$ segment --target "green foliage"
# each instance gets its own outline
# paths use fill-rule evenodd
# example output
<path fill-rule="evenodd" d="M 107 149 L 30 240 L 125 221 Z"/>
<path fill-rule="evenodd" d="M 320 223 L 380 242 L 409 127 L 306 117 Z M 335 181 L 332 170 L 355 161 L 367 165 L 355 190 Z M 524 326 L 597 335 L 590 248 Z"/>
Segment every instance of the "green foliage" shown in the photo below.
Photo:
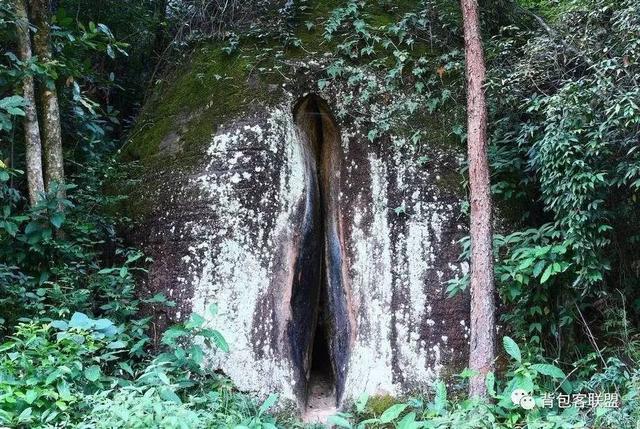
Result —
<path fill-rule="evenodd" d="M 201 410 L 193 409 L 193 404 L 179 403 L 164 399 L 155 387 L 146 387 L 127 386 L 114 393 L 106 391 L 95 397 L 91 398 L 90 409 L 90 416 L 78 428 L 113 428 L 118 427 L 161 428 L 203 428 L 210 427 L 206 412 Z"/>
<path fill-rule="evenodd" d="M 117 330 L 110 321 L 104 319 L 92 320 L 82 313 L 75 313 L 69 322 L 56 321 L 49 324 L 40 322 L 29 322 L 18 324 L 15 333 L 0 345 L 0 409 L 0 422 L 6 425 L 27 425 L 31 427 L 47 423 L 68 421 L 73 409 L 83 401 L 84 396 L 94 390 L 101 388 L 102 381 L 100 368 L 117 359 L 126 343 L 118 339 Z"/>
<path fill-rule="evenodd" d="M 604 372 L 592 372 L 587 381 L 573 381 L 556 365 L 549 363 L 532 363 L 512 338 L 503 337 L 504 350 L 511 358 L 508 372 L 501 378 L 490 372 L 486 380 L 491 402 L 475 399 L 459 399 L 454 395 L 448 397 L 446 384 L 440 380 L 434 383 L 433 395 L 423 397 L 417 397 L 401 402 L 389 401 L 382 410 L 371 411 L 378 406 L 366 396 L 357 402 L 352 413 L 339 413 L 330 420 L 335 426 L 345 428 L 380 428 L 384 427 L 407 428 L 456 429 L 476 429 L 481 428 L 502 429 L 523 427 L 541 429 L 568 429 L 594 427 L 634 429 L 636 422 L 635 417 L 640 412 L 638 398 L 638 369 L 631 372 L 625 364 L 615 359 L 609 361 Z M 543 394 L 554 394 L 559 390 L 568 393 L 592 393 L 619 392 L 624 402 L 622 408 L 587 407 L 580 409 L 573 407 L 563 409 L 558 407 L 557 402 L 552 406 L 543 406 L 542 399 Z M 511 400 L 512 392 L 517 389 L 523 389 L 534 398 L 536 405 L 533 410 L 525 410 Z M 578 368 L 585 363 L 576 362 Z"/>
<path fill-rule="evenodd" d="M 242 394 L 235 393 L 227 380 L 215 374 L 207 374 L 202 368 L 203 351 L 199 343 L 214 338 L 213 345 L 226 350 L 226 342 L 219 332 L 203 327 L 204 319 L 194 314 L 190 322 L 169 329 L 162 338 L 167 350 L 142 366 L 132 359 L 128 340 L 131 335 L 107 319 L 93 319 L 82 313 L 74 313 L 69 320 L 57 320 L 47 323 L 33 321 L 19 324 L 15 333 L 0 345 L 0 423 L 22 427 L 42 427 L 56 424 L 78 422 L 78 427 L 213 427 L 242 425 L 251 428 L 274 428 L 273 419 L 265 414 L 278 398 L 273 395 L 259 407 Z"/>
<path fill-rule="evenodd" d="M 133 226 L 117 209 L 124 198 L 104 191 L 114 183 L 125 184 L 127 173 L 113 158 L 115 130 L 122 131 L 117 111 L 109 105 L 109 91 L 117 87 L 110 62 L 127 55 L 108 27 L 89 19 L 86 26 L 80 22 L 80 15 L 69 16 L 63 4 L 56 8 L 52 30 L 53 59 L 45 63 L 37 58 L 25 65 L 10 51 L 0 65 L 0 132 L 14 142 L 20 134 L 19 117 L 24 115 L 22 98 L 17 95 L 23 75 L 30 74 L 44 87 L 57 87 L 62 116 L 65 147 L 76 147 L 65 154 L 67 179 L 66 198 L 61 198 L 56 185 L 34 207 L 27 206 L 20 191 L 23 175 L 12 147 L 2 147 L 11 155 L 8 166 L 0 162 L 0 350 L 0 425 L 20 427 L 202 427 L 238 426 L 254 428 L 273 428 L 274 419 L 266 414 L 278 397 L 270 397 L 261 407 L 235 390 L 226 378 L 203 371 L 203 344 L 226 352 L 230 347 L 220 332 L 205 326 L 205 319 L 197 315 L 165 332 L 159 355 L 149 356 L 148 318 L 140 316 L 140 306 L 174 305 L 163 296 L 142 297 L 135 287 L 149 261 L 139 250 L 126 247 L 115 230 Z M 1 6 L 0 31 L 12 30 L 12 10 Z M 108 62 L 98 64 L 104 54 Z"/>
<path fill-rule="evenodd" d="M 139 427 L 186 428 L 232 427 L 237 426 L 259 429 L 275 428 L 274 419 L 265 413 L 277 402 L 277 396 L 271 396 L 259 407 L 250 399 L 242 394 L 233 391 L 233 387 L 228 380 L 215 374 L 210 374 L 203 370 L 202 361 L 204 354 L 201 343 L 227 351 L 227 343 L 218 331 L 204 327 L 204 317 L 194 314 L 187 323 L 172 327 L 164 333 L 162 342 L 166 347 L 165 351 L 157 356 L 136 374 L 128 372 L 134 379 L 126 383 L 118 383 L 118 387 L 102 390 L 84 401 L 88 409 L 78 427 L 83 428 Z M 121 367 L 128 364 L 120 362 Z"/>
<path fill-rule="evenodd" d="M 495 48 L 500 50 L 495 61 L 502 61 L 510 55 L 520 55 L 523 59 L 511 68 L 497 68 L 490 84 L 494 89 L 497 113 L 519 104 L 517 115 L 510 113 L 511 123 L 500 123 L 494 134 L 494 142 L 498 147 L 517 144 L 518 155 L 530 176 L 521 175 L 524 185 L 534 182 L 540 194 L 539 203 L 553 218 L 554 239 L 567 247 L 564 258 L 566 264 L 554 272 L 564 272 L 570 263 L 572 274 L 569 279 L 573 287 L 584 290 L 602 283 L 610 265 L 613 230 L 612 220 L 616 219 L 619 228 L 632 225 L 638 220 L 625 214 L 635 203 L 634 170 L 638 137 L 639 96 L 636 80 L 639 72 L 636 64 L 628 61 L 637 55 L 640 26 L 637 19 L 638 7 L 636 2 L 595 0 L 581 3 L 558 18 L 558 39 L 545 34 L 535 36 L 525 46 L 498 42 Z M 567 35 L 577 29 L 588 36 L 580 40 L 572 40 Z M 560 65 L 553 66 L 558 55 L 569 55 Z M 500 165 L 496 174 L 504 174 L 504 167 Z M 560 46 L 550 52 L 548 45 Z M 522 37 L 520 32 L 511 38 Z M 538 88 L 547 88 L 542 94 Z"/>
<path fill-rule="evenodd" d="M 334 9 L 324 24 L 324 41 L 336 43 L 336 50 L 339 55 L 326 69 L 327 77 L 318 82 L 319 90 L 328 90 L 334 81 L 346 82 L 358 95 L 345 95 L 346 107 L 336 113 L 344 119 L 350 111 L 372 111 L 367 136 L 372 142 L 388 134 L 400 135 L 410 144 L 401 146 L 403 150 L 415 150 L 428 133 L 422 126 L 424 118 L 443 108 L 455 106 L 459 95 L 452 92 L 457 86 L 446 85 L 443 79 L 444 74 L 454 81 L 460 77 L 461 65 L 461 51 L 456 49 L 440 54 L 435 50 L 426 48 L 421 36 L 425 32 L 430 31 L 430 44 L 448 44 L 453 37 L 450 31 L 439 21 L 440 15 L 436 12 L 437 2 L 425 1 L 418 5 L 400 5 L 401 10 L 407 10 L 397 21 L 390 20 L 391 14 L 385 14 L 386 22 L 380 26 L 378 21 L 381 16 L 376 8 L 363 2 L 347 1 L 344 6 Z"/>
<path fill-rule="evenodd" d="M 640 96 L 636 82 L 640 76 L 638 64 L 629 59 L 637 57 L 640 38 L 637 2 L 591 0 L 570 2 L 525 2 L 521 3 L 554 18 L 547 29 L 526 13 L 486 42 L 489 73 L 487 86 L 490 111 L 492 190 L 500 208 L 498 213 L 510 223 L 509 232 L 495 235 L 496 278 L 502 300 L 507 306 L 501 317 L 517 338 L 529 338 L 529 346 L 538 348 L 538 353 L 577 358 L 580 350 L 592 347 L 581 341 L 576 322 L 588 323 L 598 317 L 592 303 L 598 299 L 610 300 L 621 291 L 627 302 L 637 302 L 638 271 L 631 269 L 637 262 L 637 237 L 640 224 L 637 214 L 638 128 Z M 466 276 L 449 282 L 448 293 L 452 295 L 466 289 L 468 280 Z M 632 320 L 637 320 L 639 306 L 628 306 Z M 466 239 L 463 244 L 463 259 L 468 257 L 469 243 Z M 605 334 L 595 327 L 595 336 Z M 610 344 L 612 337 L 601 339 Z"/>
<path fill-rule="evenodd" d="M 64 140 L 67 145 L 73 141 L 84 143 L 82 148 L 87 154 L 87 149 L 96 150 L 93 146 L 99 141 L 106 143 L 107 134 L 114 131 L 113 125 L 118 125 L 117 112 L 105 102 L 100 93 L 107 92 L 116 87 L 113 73 L 93 66 L 91 58 L 103 55 L 113 60 L 127 55 L 124 49 L 127 45 L 116 40 L 108 27 L 101 23 L 96 24 L 90 21 L 85 25 L 73 17 L 67 16 L 64 7 L 58 7 L 52 21 L 52 41 L 53 59 L 47 60 L 34 56 L 29 63 L 23 63 L 11 49 L 0 60 L 0 94 L 8 93 L 13 94 L 5 98 L 0 97 L 0 134 L 12 141 L 15 135 L 9 132 L 14 128 L 15 116 L 22 116 L 20 89 L 21 82 L 24 76 L 29 75 L 33 76 L 38 84 L 51 89 L 57 88 L 63 123 Z M 5 38 L 2 32 L 7 30 L 11 33 L 14 29 L 13 9 L 2 7 L 0 11 L 0 37 Z M 0 149 L 9 152 L 7 148 L 0 144 Z M 11 38 L 6 37 L 10 46 Z"/>
<path fill-rule="evenodd" d="M 18 318 L 35 317 L 50 319 L 67 316 L 75 311 L 92 312 L 99 311 L 109 317 L 124 321 L 136 313 L 141 302 L 134 294 L 136 272 L 145 272 L 137 265 L 145 259 L 139 251 L 123 247 L 112 235 L 113 230 L 109 228 L 108 218 L 86 211 L 82 193 L 78 193 L 78 200 L 81 204 L 77 206 L 66 199 L 60 199 L 55 188 L 33 207 L 23 211 L 18 211 L 21 196 L 4 181 L 0 185 L 0 191 L 6 196 L 2 203 L 2 219 L 0 223 L 0 252 L 3 262 L 0 266 L 0 284 L 2 309 L 0 317 L 10 327 Z M 104 261 L 99 246 L 110 243 L 116 247 L 110 257 L 118 261 L 118 266 L 105 269 L 100 266 Z M 10 176 L 17 176 L 18 172 L 4 169 Z M 94 197 L 91 202 L 95 204 L 106 203 Z M 66 188 L 69 192 L 73 188 L 67 184 Z"/>
<path fill-rule="evenodd" d="M 67 191 L 77 203 L 59 198 L 55 188 L 34 207 L 20 211 L 21 194 L 9 186 L 10 179 L 22 173 L 2 166 L 0 179 L 3 198 L 0 249 L 4 263 L 0 267 L 2 309 L 0 313 L 4 336 L 0 345 L 0 423 L 20 427 L 44 427 L 55 425 L 94 427 L 201 427 L 237 425 L 253 428 L 273 428 L 273 419 L 265 414 L 275 399 L 259 408 L 249 398 L 234 392 L 230 383 L 223 377 L 203 371 L 204 354 L 201 344 L 227 351 L 230 347 L 219 331 L 207 327 L 204 318 L 195 314 L 185 323 L 169 328 L 162 337 L 163 351 L 153 358 L 146 353 L 148 320 L 137 315 L 141 305 L 174 305 L 160 294 L 147 299 L 135 295 L 136 276 L 145 272 L 143 267 L 147 260 L 140 251 L 124 247 L 114 236 L 113 220 L 105 211 L 122 198 L 101 196 L 97 191 L 110 176 L 90 170 L 79 180 L 82 186 L 76 189 L 67 185 Z M 106 243 L 112 246 L 111 254 L 101 250 Z M 215 316 L 217 308 L 213 305 L 209 310 L 211 318 Z M 112 167 L 101 165 L 101 171 L 108 171 Z"/>
<path fill-rule="evenodd" d="M 0 99 L 0 132 L 4 131 L 6 132 L 11 131 L 13 126 L 12 121 L 12 117 L 17 116 L 23 117 L 26 113 L 21 109 L 24 105 L 24 99 L 18 95 L 13 95 L 11 96 Z"/>
<path fill-rule="evenodd" d="M 89 399 L 89 413 L 83 422 L 76 427 L 80 429 L 99 428 L 154 428 L 181 429 L 223 427 L 244 427 L 254 429 L 270 429 L 276 427 L 273 418 L 262 415 L 243 395 L 222 390 L 214 390 L 196 397 L 191 396 L 185 401 L 169 400 L 160 388 L 152 387 L 126 386 L 114 392 L 107 390 Z"/>

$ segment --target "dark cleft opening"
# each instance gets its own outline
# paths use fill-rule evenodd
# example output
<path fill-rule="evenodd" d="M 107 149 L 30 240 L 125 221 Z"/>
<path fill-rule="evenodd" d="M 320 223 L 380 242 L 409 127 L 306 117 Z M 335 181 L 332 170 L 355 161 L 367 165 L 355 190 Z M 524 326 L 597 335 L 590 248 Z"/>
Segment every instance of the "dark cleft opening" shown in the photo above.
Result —
<path fill-rule="evenodd" d="M 291 305 L 292 319 L 288 330 L 294 364 L 298 371 L 297 389 L 300 401 L 309 407 L 325 408 L 337 405 L 342 392 L 346 370 L 349 329 L 346 307 L 346 298 L 342 287 L 341 262 L 341 248 L 338 231 L 338 220 L 339 168 L 341 147 L 337 125 L 327 105 L 321 98 L 312 94 L 301 99 L 294 108 L 294 113 L 305 170 L 305 188 L 306 196 L 300 218 L 298 246 L 291 293 Z"/>
<path fill-rule="evenodd" d="M 330 322 L 327 317 L 326 298 L 326 291 L 321 289 L 316 326 L 311 355 L 310 371 L 306 395 L 307 408 L 329 408 L 335 406 L 337 401 L 334 371 L 332 365 L 329 342 Z"/>
<path fill-rule="evenodd" d="M 324 307 L 323 309 L 324 300 L 321 294 L 320 301 L 318 318 L 313 342 L 311 368 L 311 378 L 318 377 L 330 381 L 333 385 L 333 370 L 331 364 L 331 358 L 329 352 L 329 345 L 327 337 L 328 333 L 328 321 L 324 319 L 326 318 Z"/>

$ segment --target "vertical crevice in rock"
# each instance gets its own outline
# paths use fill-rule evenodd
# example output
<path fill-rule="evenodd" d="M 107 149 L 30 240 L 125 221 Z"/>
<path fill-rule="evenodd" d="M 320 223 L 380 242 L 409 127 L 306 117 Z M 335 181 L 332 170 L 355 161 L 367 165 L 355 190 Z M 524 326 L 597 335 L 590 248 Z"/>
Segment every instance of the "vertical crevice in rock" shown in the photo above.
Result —
<path fill-rule="evenodd" d="M 343 393 L 347 367 L 350 331 L 350 325 L 342 276 L 342 251 L 338 228 L 339 173 L 341 152 L 340 136 L 336 123 L 326 103 L 316 95 L 312 94 L 300 100 L 293 109 L 304 161 L 306 192 L 304 214 L 300 231 L 298 255 L 295 263 L 291 297 L 291 322 L 288 330 L 293 362 L 298 372 L 298 394 L 301 402 L 312 406 L 311 399 L 323 406 L 335 406 Z"/>

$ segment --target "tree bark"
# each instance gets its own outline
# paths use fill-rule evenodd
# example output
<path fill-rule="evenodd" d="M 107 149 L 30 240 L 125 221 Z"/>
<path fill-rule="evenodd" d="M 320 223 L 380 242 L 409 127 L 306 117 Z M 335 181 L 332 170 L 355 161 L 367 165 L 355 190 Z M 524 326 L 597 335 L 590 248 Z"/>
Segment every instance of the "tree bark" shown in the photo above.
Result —
<path fill-rule="evenodd" d="M 31 205 L 35 205 L 45 191 L 42 168 L 42 154 L 40 133 L 37 115 L 34 88 L 34 80 L 32 75 L 28 74 L 23 79 L 23 95 L 25 102 L 25 115 L 24 119 L 26 170 L 29 200 Z M 16 29 L 20 58 L 23 63 L 28 64 L 32 58 L 30 34 L 26 8 L 24 0 L 15 0 L 14 3 L 16 15 Z"/>
<path fill-rule="evenodd" d="M 487 109 L 484 91 L 485 69 L 477 0 L 461 0 L 465 45 L 467 97 L 468 158 L 469 165 L 470 205 L 471 270 L 470 281 L 471 304 L 470 309 L 470 344 L 469 367 L 476 374 L 470 378 L 469 397 L 485 397 L 487 393 L 485 377 L 492 370 L 495 359 L 495 307 L 494 298 L 495 292 L 493 266 L 492 231 L 492 206 L 490 188 L 490 177 L 487 150 Z"/>
<path fill-rule="evenodd" d="M 40 96 L 42 111 L 42 122 L 44 157 L 45 173 L 45 182 L 47 191 L 51 191 L 54 183 L 59 184 L 58 197 L 64 197 L 64 172 L 60 113 L 55 82 L 49 82 L 41 87 Z M 30 0 L 30 7 L 31 18 L 37 30 L 33 38 L 34 49 L 41 62 L 47 63 L 52 61 L 52 54 L 50 32 L 49 0 Z"/>

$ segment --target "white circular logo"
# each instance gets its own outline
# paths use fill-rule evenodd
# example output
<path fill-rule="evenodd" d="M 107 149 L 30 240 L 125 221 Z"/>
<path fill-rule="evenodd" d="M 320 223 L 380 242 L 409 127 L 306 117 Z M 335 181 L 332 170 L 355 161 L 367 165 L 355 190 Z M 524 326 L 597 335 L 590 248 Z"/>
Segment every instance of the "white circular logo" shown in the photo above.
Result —
<path fill-rule="evenodd" d="M 520 405 L 523 409 L 528 410 L 532 410 L 535 406 L 535 402 L 533 398 L 533 397 L 527 395 L 520 400 Z"/>
<path fill-rule="evenodd" d="M 514 404 L 519 405 L 522 398 L 529 395 L 528 394 L 524 389 L 515 389 L 511 394 L 511 400 Z"/>
<path fill-rule="evenodd" d="M 515 404 L 520 406 L 526 410 L 532 410 L 535 406 L 535 402 L 532 396 L 530 396 L 526 390 L 522 389 L 515 389 L 511 394 L 511 401 Z"/>

